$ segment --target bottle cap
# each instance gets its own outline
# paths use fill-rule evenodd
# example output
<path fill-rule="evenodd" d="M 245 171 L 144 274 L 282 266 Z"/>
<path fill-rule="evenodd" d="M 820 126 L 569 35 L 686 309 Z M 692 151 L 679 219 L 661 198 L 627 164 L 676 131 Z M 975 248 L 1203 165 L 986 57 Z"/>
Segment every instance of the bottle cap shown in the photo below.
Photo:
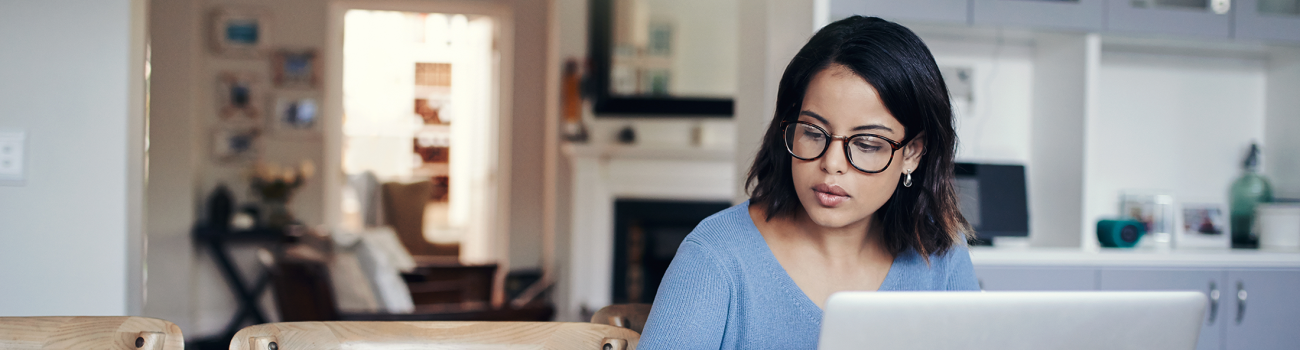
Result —
<path fill-rule="evenodd" d="M 1256 143 L 1252 143 L 1250 150 L 1244 162 L 1243 167 L 1247 170 L 1253 171 L 1257 169 L 1259 161 L 1259 157 L 1260 149 Z"/>

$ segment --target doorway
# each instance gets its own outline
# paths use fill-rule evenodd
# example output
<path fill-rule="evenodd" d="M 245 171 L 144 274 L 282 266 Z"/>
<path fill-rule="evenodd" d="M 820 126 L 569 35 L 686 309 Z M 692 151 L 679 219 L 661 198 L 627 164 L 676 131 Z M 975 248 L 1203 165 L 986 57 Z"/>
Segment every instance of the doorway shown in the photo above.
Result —
<path fill-rule="evenodd" d="M 329 128 L 326 143 L 332 155 L 326 158 L 335 178 L 327 196 L 331 224 L 360 230 L 375 223 L 376 213 L 384 205 L 358 196 L 357 180 L 367 173 L 378 183 L 417 184 L 426 189 L 418 201 L 405 200 L 403 210 L 419 212 L 423 237 L 434 245 L 459 247 L 454 253 L 462 263 L 505 263 L 503 234 L 508 190 L 498 179 L 509 171 L 501 159 L 508 159 L 508 147 L 503 147 L 503 120 L 509 120 L 508 108 L 502 108 L 502 85 L 508 78 L 509 38 L 502 35 L 510 22 L 506 12 L 487 3 L 423 2 L 337 2 L 333 9 L 332 33 L 338 36 L 329 49 L 334 80 L 329 82 L 329 95 L 340 121 Z"/>

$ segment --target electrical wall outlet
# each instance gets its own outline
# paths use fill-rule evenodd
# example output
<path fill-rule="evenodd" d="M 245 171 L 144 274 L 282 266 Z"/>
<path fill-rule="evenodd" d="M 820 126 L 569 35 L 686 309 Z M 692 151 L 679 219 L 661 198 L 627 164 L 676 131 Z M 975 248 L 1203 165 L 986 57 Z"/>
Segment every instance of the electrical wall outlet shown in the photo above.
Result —
<path fill-rule="evenodd" d="M 26 132 L 21 130 L 0 129 L 0 185 L 9 185 L 20 186 L 24 184 L 26 179 Z"/>

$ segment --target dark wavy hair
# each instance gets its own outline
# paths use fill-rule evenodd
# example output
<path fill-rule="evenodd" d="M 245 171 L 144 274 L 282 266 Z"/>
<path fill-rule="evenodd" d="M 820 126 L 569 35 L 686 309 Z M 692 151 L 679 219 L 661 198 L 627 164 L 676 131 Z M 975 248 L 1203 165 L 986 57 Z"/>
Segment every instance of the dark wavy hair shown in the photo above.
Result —
<path fill-rule="evenodd" d="M 948 91 L 932 55 L 920 38 L 903 26 L 879 18 L 854 16 L 830 24 L 818 31 L 790 62 L 780 80 L 775 112 L 746 181 L 751 203 L 765 205 L 767 221 L 778 215 L 791 216 L 803 208 L 794 190 L 791 169 L 792 157 L 785 148 L 781 127 L 782 121 L 797 120 L 809 82 L 816 74 L 834 64 L 846 67 L 874 87 L 886 108 L 904 127 L 904 144 L 919 136 L 924 140 L 924 150 L 911 187 L 898 186 L 890 199 L 874 215 L 883 226 L 883 242 L 886 250 L 895 256 L 908 250 L 914 250 L 927 260 L 930 254 L 944 254 L 957 242 L 964 242 L 972 231 L 960 212 L 953 185 L 954 157 L 957 143 Z"/>

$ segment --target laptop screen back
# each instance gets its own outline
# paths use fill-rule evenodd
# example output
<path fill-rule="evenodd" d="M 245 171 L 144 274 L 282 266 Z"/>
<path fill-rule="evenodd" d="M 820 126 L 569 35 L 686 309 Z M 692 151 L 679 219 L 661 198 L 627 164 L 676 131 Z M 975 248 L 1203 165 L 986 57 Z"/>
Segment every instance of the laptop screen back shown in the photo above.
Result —
<path fill-rule="evenodd" d="M 1191 350 L 1195 348 L 1208 299 L 1201 292 L 1182 292 L 838 292 L 828 300 L 822 324 L 819 346 L 820 350 L 865 349 L 1059 349 L 1102 349 Z"/>

